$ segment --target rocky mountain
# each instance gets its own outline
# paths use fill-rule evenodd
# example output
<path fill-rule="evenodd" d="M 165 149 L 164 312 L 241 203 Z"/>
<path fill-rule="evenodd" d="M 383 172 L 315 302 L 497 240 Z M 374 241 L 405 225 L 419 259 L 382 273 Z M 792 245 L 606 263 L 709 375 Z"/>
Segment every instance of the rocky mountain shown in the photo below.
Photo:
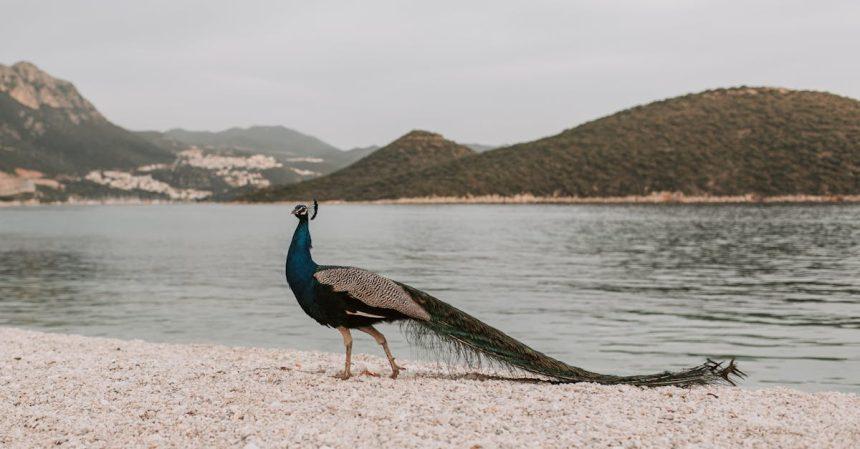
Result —
<path fill-rule="evenodd" d="M 0 200 L 64 201 L 71 199 L 128 198 L 183 200 L 215 199 L 229 194 L 312 178 L 349 164 L 356 155 L 341 151 L 319 140 L 282 127 L 260 127 L 228 130 L 223 133 L 194 133 L 175 130 L 165 134 L 157 132 L 130 132 L 110 122 L 67 81 L 55 78 L 30 63 L 20 62 L 10 66 L 0 65 Z M 285 144 L 278 146 L 278 139 L 284 139 Z M 200 138 L 200 147 L 192 142 Z"/>
<path fill-rule="evenodd" d="M 349 185 L 325 192 L 328 198 L 360 200 L 438 196 L 503 195 L 531 194 L 541 196 L 610 197 L 675 192 L 691 195 L 833 195 L 860 194 L 860 101 L 827 93 L 771 88 L 738 87 L 705 91 L 639 106 L 575 127 L 553 136 L 450 161 L 355 188 Z M 285 199 L 295 192 L 310 192 L 311 183 L 304 183 L 280 191 L 254 197 L 258 199 Z"/>
<path fill-rule="evenodd" d="M 325 176 L 296 184 L 269 188 L 250 194 L 244 198 L 253 201 L 262 201 L 316 198 L 321 200 L 340 199 L 354 199 L 384 195 L 393 189 L 392 182 L 410 174 L 475 155 L 474 151 L 467 147 L 446 139 L 438 134 L 418 130 L 412 131 L 345 168 Z"/>
<path fill-rule="evenodd" d="M 66 180 L 84 175 L 94 169 L 105 167 L 127 169 L 148 163 L 170 161 L 173 157 L 169 152 L 109 122 L 69 82 L 54 78 L 27 62 L 20 62 L 11 66 L 0 65 L 0 196 L 21 193 L 35 193 L 38 188 L 49 193 L 59 193 Z"/>

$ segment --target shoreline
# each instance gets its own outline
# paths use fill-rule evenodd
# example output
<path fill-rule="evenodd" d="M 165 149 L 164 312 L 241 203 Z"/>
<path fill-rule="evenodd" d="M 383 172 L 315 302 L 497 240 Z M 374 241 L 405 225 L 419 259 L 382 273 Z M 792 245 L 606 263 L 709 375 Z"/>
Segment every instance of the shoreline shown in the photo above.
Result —
<path fill-rule="evenodd" d="M 195 202 L 166 200 L 152 200 L 133 198 L 112 198 L 108 199 L 97 199 L 87 200 L 79 199 L 61 202 L 40 202 L 33 200 L 17 201 L 0 201 L 0 209 L 7 207 L 27 207 L 50 206 L 91 206 L 114 205 L 149 205 L 172 204 L 195 204 Z"/>
<path fill-rule="evenodd" d="M 563 204 L 575 205 L 580 204 L 598 205 L 631 204 L 792 204 L 815 203 L 829 204 L 852 203 L 860 203 L 860 195 L 800 195 L 760 196 L 752 194 L 735 196 L 689 196 L 678 193 L 671 193 L 666 192 L 645 196 L 601 197 L 569 197 L 557 196 L 549 197 L 524 194 L 511 196 L 491 195 L 455 197 L 422 197 L 358 201 L 325 201 L 321 203 L 340 204 Z M 280 201 L 277 203 L 285 203 L 293 201 Z M 248 203 L 252 204 L 268 204 L 266 203 Z"/>
<path fill-rule="evenodd" d="M 791 447 L 848 448 L 860 443 L 860 395 L 834 392 L 805 393 L 784 387 L 753 389 L 713 386 L 684 389 L 669 387 L 648 389 L 626 386 L 528 383 L 451 373 L 436 365 L 401 361 L 408 369 L 396 380 L 364 374 L 343 382 L 332 377 L 342 362 L 342 354 L 196 344 L 164 344 L 46 333 L 0 326 L 0 447 L 233 447 L 259 449 L 273 447 L 386 448 L 457 447 L 462 448 L 585 447 Z M 385 372 L 387 363 L 372 340 L 356 339 L 353 371 Z"/>
<path fill-rule="evenodd" d="M 430 204 L 456 205 L 477 204 L 538 204 L 581 205 L 684 204 L 699 205 L 718 204 L 855 204 L 860 203 L 860 195 L 795 195 L 761 196 L 753 194 L 729 196 L 690 196 L 675 192 L 663 192 L 644 196 L 592 197 L 539 196 L 524 194 L 510 196 L 494 195 L 470 196 L 439 196 L 370 200 L 333 200 L 319 201 L 323 204 L 415 205 Z M 9 207 L 80 205 L 84 206 L 103 205 L 152 205 L 175 204 L 218 204 L 241 205 L 276 204 L 291 204 L 308 200 L 280 200 L 271 202 L 217 201 L 193 201 L 151 200 L 128 198 L 111 198 L 107 199 L 77 200 L 61 202 L 40 202 L 32 200 L 20 201 L 0 201 L 0 208 Z"/>

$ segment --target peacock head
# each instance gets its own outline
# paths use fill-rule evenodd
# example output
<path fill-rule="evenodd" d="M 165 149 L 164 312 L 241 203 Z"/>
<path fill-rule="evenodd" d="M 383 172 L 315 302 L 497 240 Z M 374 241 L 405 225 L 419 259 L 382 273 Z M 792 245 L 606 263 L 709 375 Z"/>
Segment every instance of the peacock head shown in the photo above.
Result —
<path fill-rule="evenodd" d="M 303 204 L 300 204 L 295 206 L 295 207 L 291 213 L 301 220 L 307 220 L 309 215 L 309 207 Z M 318 210 L 318 204 L 316 198 L 313 201 L 313 210 L 312 214 L 309 219 L 312 220 L 316 217 Z"/>

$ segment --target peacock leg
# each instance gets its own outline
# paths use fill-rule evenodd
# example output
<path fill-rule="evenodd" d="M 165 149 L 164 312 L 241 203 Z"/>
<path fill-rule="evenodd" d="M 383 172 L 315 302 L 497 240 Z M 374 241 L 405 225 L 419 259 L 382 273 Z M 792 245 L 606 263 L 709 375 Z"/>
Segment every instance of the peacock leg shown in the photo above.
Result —
<path fill-rule="evenodd" d="M 342 335 L 345 348 L 345 367 L 343 371 L 335 376 L 336 377 L 345 380 L 351 378 L 351 361 L 352 339 L 351 334 L 349 329 L 344 327 L 338 327 L 338 329 Z"/>
<path fill-rule="evenodd" d="M 395 359 L 391 353 L 384 335 L 372 326 L 358 328 L 359 330 L 369 334 L 376 340 L 376 342 L 382 346 L 390 364 L 392 371 L 391 378 L 396 379 L 400 370 L 405 370 L 405 368 L 399 366 L 395 363 Z"/>

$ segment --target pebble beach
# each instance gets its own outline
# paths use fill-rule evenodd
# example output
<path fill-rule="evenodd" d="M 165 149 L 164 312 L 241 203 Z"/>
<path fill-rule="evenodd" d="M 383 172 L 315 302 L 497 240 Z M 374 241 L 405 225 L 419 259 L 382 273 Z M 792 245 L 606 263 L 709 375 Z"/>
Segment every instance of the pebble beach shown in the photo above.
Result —
<path fill-rule="evenodd" d="M 855 448 L 860 446 L 860 395 L 835 392 L 806 393 L 783 387 L 752 389 L 718 386 L 681 389 L 670 387 L 653 389 L 589 384 L 557 385 L 496 379 L 448 370 L 435 364 L 401 361 L 407 368 L 396 381 L 386 377 L 386 359 L 374 355 L 379 349 L 372 341 L 356 340 L 353 373 L 363 373 L 343 382 L 333 377 L 342 364 L 342 354 L 195 344 L 164 344 L 35 332 L 13 328 L 0 328 L 0 448 L 62 447 L 115 448 L 195 447 L 262 448 L 589 448 L 596 447 L 657 448 Z"/>

